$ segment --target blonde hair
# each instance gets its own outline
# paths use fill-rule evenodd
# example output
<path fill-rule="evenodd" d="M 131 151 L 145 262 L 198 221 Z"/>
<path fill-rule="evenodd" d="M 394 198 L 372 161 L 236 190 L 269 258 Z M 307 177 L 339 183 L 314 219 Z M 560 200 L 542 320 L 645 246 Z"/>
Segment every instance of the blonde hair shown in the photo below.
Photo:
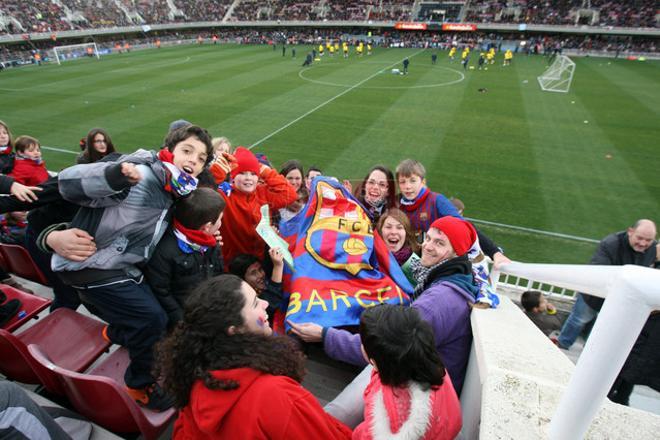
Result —
<path fill-rule="evenodd" d="M 1 120 L 0 121 L 0 126 L 4 127 L 8 135 L 9 140 L 8 141 L 8 146 L 13 148 L 14 144 L 12 140 L 12 135 L 9 127 L 6 123 Z"/>
<path fill-rule="evenodd" d="M 228 146 L 228 150 L 225 152 L 230 153 L 232 152 L 232 145 L 228 138 L 224 137 L 218 137 L 212 139 L 212 144 L 214 153 L 217 150 L 220 145 L 225 144 Z"/>
<path fill-rule="evenodd" d="M 413 175 L 416 175 L 423 179 L 425 178 L 426 171 L 424 166 L 419 162 L 413 159 L 405 159 L 397 165 L 395 173 L 397 179 L 400 177 L 409 177 Z"/>

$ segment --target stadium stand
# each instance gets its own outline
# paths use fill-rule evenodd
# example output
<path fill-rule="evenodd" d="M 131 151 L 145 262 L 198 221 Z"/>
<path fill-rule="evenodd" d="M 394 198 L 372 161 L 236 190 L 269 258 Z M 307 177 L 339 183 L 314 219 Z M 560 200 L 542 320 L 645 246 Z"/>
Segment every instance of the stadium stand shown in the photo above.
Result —
<path fill-rule="evenodd" d="M 657 28 L 660 17 L 655 0 L 616 1 L 612 0 L 490 0 L 419 2 L 408 0 L 308 0 L 292 2 L 281 0 L 262 2 L 254 0 L 205 0 L 196 2 L 157 0 L 66 0 L 58 1 L 38 0 L 27 2 L 9 0 L 3 2 L 0 12 L 0 33 L 44 32 L 163 23 L 213 21 L 326 21 L 456 21 L 461 20 L 478 23 L 511 23 L 632 27 Z"/>
<path fill-rule="evenodd" d="M 511 1 L 493 0 L 469 1 L 466 21 L 485 23 L 489 22 L 570 25 L 614 26 L 625 27 L 657 27 L 658 21 L 657 6 L 654 0 L 615 1 L 597 0 L 558 0 L 552 1 L 530 0 L 515 0 Z"/>

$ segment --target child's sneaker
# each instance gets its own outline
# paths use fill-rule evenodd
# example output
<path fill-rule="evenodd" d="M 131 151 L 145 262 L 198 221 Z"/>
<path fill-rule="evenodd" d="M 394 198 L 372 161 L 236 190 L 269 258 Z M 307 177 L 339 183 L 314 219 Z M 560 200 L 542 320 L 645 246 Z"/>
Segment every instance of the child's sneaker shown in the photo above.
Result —
<path fill-rule="evenodd" d="M 126 387 L 128 394 L 142 406 L 143 406 L 154 411 L 164 411 L 170 408 L 174 405 L 174 399 L 163 391 L 159 384 L 155 383 L 141 389 Z"/>

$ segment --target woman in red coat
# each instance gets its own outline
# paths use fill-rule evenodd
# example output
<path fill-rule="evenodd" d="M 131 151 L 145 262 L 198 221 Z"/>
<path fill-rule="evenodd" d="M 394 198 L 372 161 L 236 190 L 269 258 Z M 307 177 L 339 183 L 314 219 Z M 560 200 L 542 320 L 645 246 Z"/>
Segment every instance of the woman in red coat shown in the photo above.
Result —
<path fill-rule="evenodd" d="M 266 311 L 267 302 L 258 298 L 254 289 L 235 275 L 223 275 L 204 282 L 191 294 L 186 303 L 183 320 L 158 348 L 159 363 L 164 380 L 164 388 L 174 396 L 180 414 L 174 428 L 174 439 L 302 439 L 351 439 L 351 430 L 323 411 L 314 396 L 300 385 L 304 370 L 303 355 L 288 337 L 272 336 Z"/>

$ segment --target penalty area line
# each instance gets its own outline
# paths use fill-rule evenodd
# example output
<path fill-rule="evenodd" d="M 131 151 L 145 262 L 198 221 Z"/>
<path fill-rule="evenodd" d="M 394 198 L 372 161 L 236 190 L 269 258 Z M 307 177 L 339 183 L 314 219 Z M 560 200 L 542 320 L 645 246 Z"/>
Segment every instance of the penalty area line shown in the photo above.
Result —
<path fill-rule="evenodd" d="M 381 69 L 375 73 L 353 85 L 331 98 L 320 104 L 276 130 L 266 136 L 248 147 L 250 150 L 261 143 L 265 141 L 301 120 L 320 109 L 353 90 L 390 68 L 401 63 L 404 59 L 413 57 L 426 50 L 422 49 L 409 56 L 408 56 Z"/>

